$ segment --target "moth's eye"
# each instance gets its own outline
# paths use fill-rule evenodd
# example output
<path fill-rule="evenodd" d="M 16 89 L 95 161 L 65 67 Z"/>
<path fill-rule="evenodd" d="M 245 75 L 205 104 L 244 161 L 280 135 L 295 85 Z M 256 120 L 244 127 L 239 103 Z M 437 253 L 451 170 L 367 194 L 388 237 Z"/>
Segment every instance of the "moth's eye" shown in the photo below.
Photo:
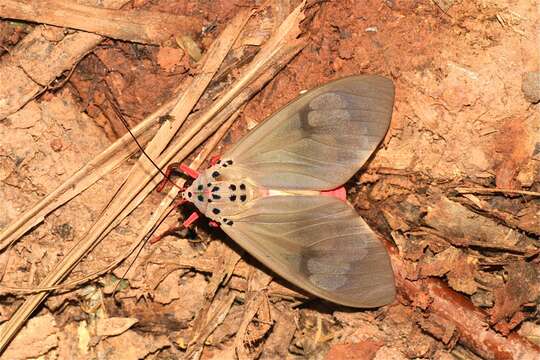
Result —
<path fill-rule="evenodd" d="M 227 221 L 226 224 L 230 226 L 233 225 L 233 221 L 231 220 Z"/>
<path fill-rule="evenodd" d="M 203 190 L 204 186 L 202 184 L 198 185 L 198 189 L 197 187 L 198 190 Z"/>
<path fill-rule="evenodd" d="M 236 195 L 231 195 L 230 197 L 230 201 L 235 201 L 237 197 Z"/>
<path fill-rule="evenodd" d="M 217 215 L 218 213 L 219 215 L 220 211 L 218 208 L 214 208 L 212 211 L 213 213 Z"/>
<path fill-rule="evenodd" d="M 212 201 L 209 197 L 207 200 L 208 203 L 211 203 Z"/>
<path fill-rule="evenodd" d="M 221 164 L 221 160 L 219 160 L 218 159 L 217 164 Z"/>
<path fill-rule="evenodd" d="M 236 189 L 236 185 L 234 184 L 230 184 L 229 189 L 233 191 L 237 190 Z"/>
<path fill-rule="evenodd" d="M 220 188 L 217 186 L 216 186 L 212 189 L 212 193 L 213 192 L 219 191 Z"/>
<path fill-rule="evenodd" d="M 240 186 L 239 186 L 241 190 L 245 190 L 246 188 L 245 184 L 240 184 Z"/>
<path fill-rule="evenodd" d="M 217 194 L 212 194 L 212 198 L 216 200 L 222 199 L 221 198 L 221 196 Z"/>
<path fill-rule="evenodd" d="M 197 199 L 201 202 L 205 200 L 204 199 L 202 195 L 198 195 Z"/>
<path fill-rule="evenodd" d="M 220 174 L 218 171 L 214 171 L 212 174 L 213 179 L 214 178 L 217 178 Z"/>
<path fill-rule="evenodd" d="M 242 195 L 241 194 L 240 199 L 242 202 L 246 201 L 247 198 L 246 195 Z"/>
<path fill-rule="evenodd" d="M 231 160 L 227 160 L 227 162 L 225 162 L 229 165 L 232 165 L 233 163 L 233 161 Z"/>
<path fill-rule="evenodd" d="M 192 198 L 190 197 L 192 197 L 192 193 L 190 192 L 188 192 L 188 197 Z"/>
<path fill-rule="evenodd" d="M 211 187 L 212 185 L 213 184 L 209 183 L 208 182 L 207 187 Z"/>

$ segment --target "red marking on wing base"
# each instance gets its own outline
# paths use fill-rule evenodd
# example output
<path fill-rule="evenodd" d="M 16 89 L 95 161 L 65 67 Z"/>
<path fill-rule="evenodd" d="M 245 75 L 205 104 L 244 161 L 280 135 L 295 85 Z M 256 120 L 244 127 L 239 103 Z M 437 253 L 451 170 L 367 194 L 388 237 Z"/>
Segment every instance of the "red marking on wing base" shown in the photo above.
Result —
<path fill-rule="evenodd" d="M 186 228 L 190 227 L 199 217 L 199 214 L 196 212 L 194 212 L 183 222 L 183 226 Z"/>
<path fill-rule="evenodd" d="M 192 169 L 186 165 L 184 164 L 180 164 L 179 169 L 185 174 L 193 178 L 194 179 L 198 178 L 200 174 L 197 170 Z"/>
<path fill-rule="evenodd" d="M 324 191 L 320 191 L 320 195 L 325 196 L 332 196 L 337 198 L 343 201 L 346 201 L 346 191 L 344 187 L 340 187 L 332 190 Z"/>
<path fill-rule="evenodd" d="M 219 223 L 215 222 L 217 221 L 210 220 L 212 221 L 208 221 L 210 222 L 208 223 L 210 227 L 217 228 L 221 227 L 220 226 Z"/>
<path fill-rule="evenodd" d="M 214 155 L 216 156 L 212 156 L 209 161 L 212 166 L 218 164 L 216 163 L 220 160 L 220 156 L 218 155 Z"/>

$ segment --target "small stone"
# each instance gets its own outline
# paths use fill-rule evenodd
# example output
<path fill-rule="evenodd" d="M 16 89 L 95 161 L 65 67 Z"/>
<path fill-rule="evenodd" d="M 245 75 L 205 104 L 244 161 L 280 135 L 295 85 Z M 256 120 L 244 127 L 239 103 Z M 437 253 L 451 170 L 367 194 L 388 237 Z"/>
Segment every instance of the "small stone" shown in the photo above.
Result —
<path fill-rule="evenodd" d="M 528 72 L 523 74 L 522 81 L 522 91 L 526 100 L 534 104 L 540 102 L 540 72 Z"/>
<path fill-rule="evenodd" d="M 56 152 L 60 152 L 63 148 L 64 147 L 63 144 L 62 140 L 58 138 L 54 138 L 56 139 L 51 140 L 50 143 L 51 148 Z"/>

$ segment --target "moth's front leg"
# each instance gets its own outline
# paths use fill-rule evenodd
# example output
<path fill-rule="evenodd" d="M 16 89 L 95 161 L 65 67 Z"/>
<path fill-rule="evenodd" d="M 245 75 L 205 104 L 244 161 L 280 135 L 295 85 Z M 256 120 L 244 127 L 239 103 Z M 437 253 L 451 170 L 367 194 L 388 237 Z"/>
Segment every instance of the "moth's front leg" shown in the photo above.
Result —
<path fill-rule="evenodd" d="M 174 172 L 182 173 L 187 175 L 194 179 L 198 178 L 200 174 L 197 170 L 193 169 L 182 163 L 172 163 L 167 166 L 164 172 L 164 178 L 158 185 L 156 189 L 157 192 L 161 192 L 163 190 L 167 183 L 172 182 L 170 178 Z"/>

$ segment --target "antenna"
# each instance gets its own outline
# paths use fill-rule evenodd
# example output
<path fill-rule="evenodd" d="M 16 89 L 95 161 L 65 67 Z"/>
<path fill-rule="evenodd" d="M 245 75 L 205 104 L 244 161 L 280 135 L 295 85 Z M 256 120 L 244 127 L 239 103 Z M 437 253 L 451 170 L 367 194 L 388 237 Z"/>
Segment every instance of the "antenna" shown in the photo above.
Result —
<path fill-rule="evenodd" d="M 127 131 L 133 139 L 136 144 L 144 155 L 166 180 L 181 190 L 184 190 L 184 188 L 177 185 L 154 161 L 145 151 L 143 147 L 135 136 L 130 129 L 129 125 L 118 108 L 116 103 L 110 99 L 109 94 L 106 92 L 106 96 L 111 104 L 114 111 L 116 115 L 125 127 Z"/>

